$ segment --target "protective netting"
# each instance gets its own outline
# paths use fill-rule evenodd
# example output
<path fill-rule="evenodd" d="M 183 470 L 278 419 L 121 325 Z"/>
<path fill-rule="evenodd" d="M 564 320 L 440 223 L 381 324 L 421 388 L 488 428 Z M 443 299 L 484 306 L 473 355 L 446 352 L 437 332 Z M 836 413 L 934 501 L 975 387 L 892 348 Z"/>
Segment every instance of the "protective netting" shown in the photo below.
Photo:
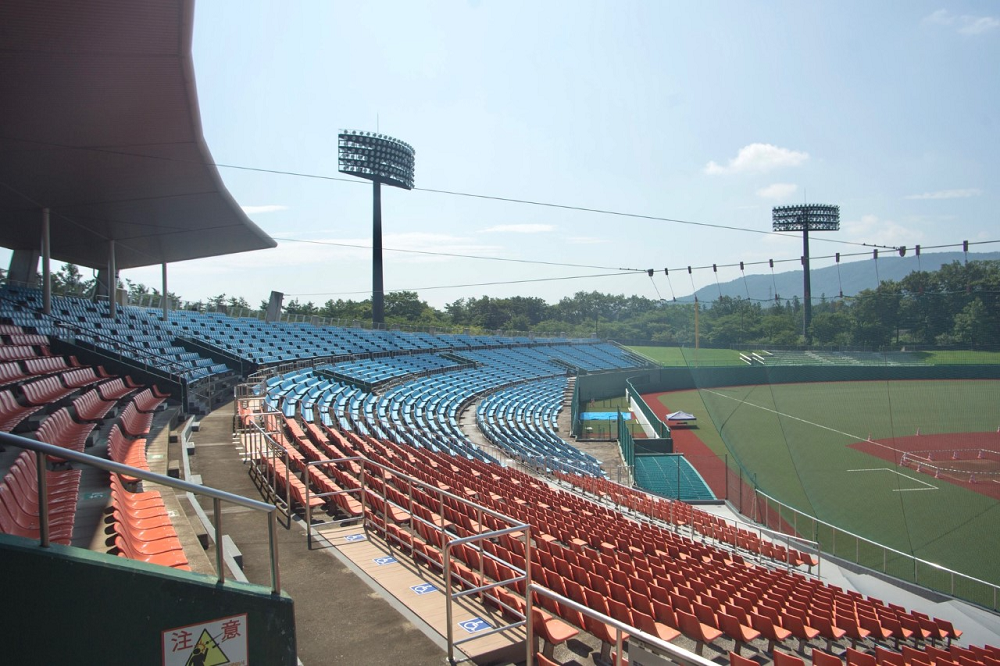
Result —
<path fill-rule="evenodd" d="M 665 411 L 683 409 L 700 417 L 697 430 L 672 433 L 678 451 L 693 437 L 715 454 L 716 462 L 704 461 L 701 475 L 723 477 L 725 495 L 743 512 L 778 528 L 820 541 L 825 552 L 992 607 L 997 603 L 995 589 L 918 561 L 922 560 L 991 583 L 1000 585 L 1000 561 L 995 555 L 1000 544 L 1000 366 L 995 353 L 950 351 L 942 354 L 903 352 L 780 350 L 763 345 L 741 352 L 748 363 L 734 350 L 734 367 L 705 364 L 694 349 L 684 351 L 695 390 L 670 392 L 657 396 Z"/>

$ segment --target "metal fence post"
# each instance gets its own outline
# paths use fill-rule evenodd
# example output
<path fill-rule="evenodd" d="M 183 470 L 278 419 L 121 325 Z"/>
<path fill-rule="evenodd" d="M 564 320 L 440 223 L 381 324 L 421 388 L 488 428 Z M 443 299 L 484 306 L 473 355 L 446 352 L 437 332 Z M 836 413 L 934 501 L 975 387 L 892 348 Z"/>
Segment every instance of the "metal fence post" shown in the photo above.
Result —
<path fill-rule="evenodd" d="M 215 532 L 216 557 L 217 575 L 219 584 L 224 584 L 225 579 L 224 572 L 223 549 L 221 526 L 221 500 L 218 498 L 213 498 L 213 508 Z"/>
<path fill-rule="evenodd" d="M 40 543 L 41 547 L 48 548 L 50 544 L 49 531 L 48 501 L 47 476 L 44 455 L 40 452 L 36 452 L 36 465 L 39 518 L 39 525 Z"/>

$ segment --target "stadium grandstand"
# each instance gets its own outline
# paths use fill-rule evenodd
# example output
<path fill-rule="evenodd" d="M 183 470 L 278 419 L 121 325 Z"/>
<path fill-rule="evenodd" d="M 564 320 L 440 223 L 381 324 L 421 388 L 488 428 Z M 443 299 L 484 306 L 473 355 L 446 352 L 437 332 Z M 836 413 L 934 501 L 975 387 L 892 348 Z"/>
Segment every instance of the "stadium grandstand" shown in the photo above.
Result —
<path fill-rule="evenodd" d="M 751 504 L 687 457 L 690 429 L 666 427 L 666 411 L 643 397 L 652 390 L 732 391 L 743 376 L 778 384 L 793 371 L 803 383 L 833 371 L 852 373 L 874 360 L 860 353 L 755 351 L 735 368 L 679 368 L 683 380 L 611 340 L 447 332 L 409 332 L 286 321 L 138 306 L 116 288 L 118 270 L 162 265 L 164 293 L 170 263 L 276 246 L 246 216 L 222 184 L 201 130 L 191 51 L 194 0 L 18 1 L 0 4 L 0 244 L 13 252 L 0 300 L 0 539 L 10 609 L 3 621 L 7 663 L 194 664 L 441 664 L 644 664 L 994 666 L 1000 662 L 997 586 L 987 583 L 993 598 L 933 589 L 851 561 L 766 501 Z M 99 289 L 90 298 L 52 293 L 50 262 L 54 260 L 95 269 Z M 583 409 L 616 394 L 630 401 L 602 415 L 618 432 L 603 444 L 578 440 Z M 874 361 L 877 372 L 930 372 L 917 358 L 902 353 Z M 970 446 L 968 455 L 933 468 L 972 474 L 993 458 Z M 903 465 L 932 467 L 933 455 L 914 453 Z"/>

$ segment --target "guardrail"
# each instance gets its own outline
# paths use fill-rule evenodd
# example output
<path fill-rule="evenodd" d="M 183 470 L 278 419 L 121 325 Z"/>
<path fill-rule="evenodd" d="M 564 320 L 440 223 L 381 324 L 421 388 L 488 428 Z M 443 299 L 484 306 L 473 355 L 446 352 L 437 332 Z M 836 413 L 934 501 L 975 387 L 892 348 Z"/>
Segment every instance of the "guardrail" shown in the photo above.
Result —
<path fill-rule="evenodd" d="M 412 524 L 419 523 L 438 534 L 441 540 L 442 562 L 433 564 L 441 568 L 445 586 L 448 663 L 456 663 L 455 652 L 459 645 L 490 635 L 523 627 L 526 632 L 526 664 L 534 664 L 534 629 L 530 620 L 534 596 L 545 596 L 584 615 L 609 625 L 616 633 L 616 653 L 621 656 L 625 635 L 630 636 L 630 644 L 666 657 L 672 662 L 684 666 L 716 666 L 711 661 L 580 604 L 532 581 L 532 526 L 363 456 L 351 457 L 308 461 L 300 479 L 306 486 L 305 505 L 307 542 L 311 548 L 314 530 L 325 525 L 337 525 L 361 520 L 363 529 L 379 533 L 391 549 L 403 546 L 401 541 L 373 519 L 375 511 L 371 501 L 380 500 L 385 512 L 394 507 L 406 512 Z M 515 620 L 458 640 L 454 636 L 453 603 L 463 597 L 480 596 L 497 587 L 520 586 L 524 593 L 517 591 L 517 596 L 524 599 L 524 613 L 498 598 L 490 599 Z M 314 493 L 308 481 L 308 468 L 354 462 L 361 467 L 359 487 L 335 492 Z M 446 498 L 475 510 L 476 524 L 483 525 L 483 516 L 490 515 L 508 526 L 455 539 L 444 524 Z M 358 494 L 363 511 L 360 516 L 324 521 L 314 520 L 310 497 L 328 498 L 341 494 Z M 478 545 L 482 541 L 496 539 L 503 535 L 519 535 L 524 545 L 524 568 L 493 555 Z M 479 585 L 460 576 L 454 563 L 454 552 L 461 545 L 472 545 L 479 557 Z M 423 518 L 414 511 L 413 488 L 419 488 L 437 500 L 440 524 Z M 258 429 L 264 437 L 256 440 L 254 455 L 282 455 L 288 461 L 287 452 L 262 430 Z M 510 578 L 488 582 L 484 574 L 484 562 L 486 558 L 502 563 L 513 572 Z M 406 492 L 396 488 L 408 504 L 399 504 L 391 499 L 386 489 L 386 476 L 398 478 Z M 432 563 L 427 557 L 413 548 L 411 557 Z M 382 480 L 380 493 L 369 484 L 369 478 Z M 462 589 L 455 590 L 455 578 Z"/>
<path fill-rule="evenodd" d="M 556 483 L 597 503 L 608 505 L 640 522 L 657 524 L 666 523 L 667 529 L 696 541 L 699 535 L 713 539 L 716 547 L 742 555 L 748 553 L 764 565 L 766 559 L 768 563 L 785 566 L 788 571 L 794 570 L 791 552 L 793 545 L 796 550 L 815 557 L 818 561 L 814 575 L 811 566 L 807 574 L 820 578 L 822 562 L 820 544 L 802 537 L 773 530 L 763 525 L 735 520 L 719 515 L 704 513 L 713 522 L 721 522 L 733 529 L 756 535 L 760 541 L 766 536 L 771 541 L 785 546 L 787 559 L 769 558 L 763 554 L 719 539 L 715 529 L 704 529 L 703 524 L 693 518 L 685 527 L 675 519 L 674 509 L 680 501 L 651 493 L 642 489 L 624 486 L 622 491 L 633 495 L 637 501 L 623 504 L 612 498 L 607 498 L 596 494 L 563 478 L 556 477 Z M 670 516 L 662 520 L 640 509 L 640 502 L 669 502 Z M 739 515 L 739 511 L 732 504 L 728 503 L 734 514 Z M 691 507 L 692 513 L 699 510 L 695 507 Z"/>
<path fill-rule="evenodd" d="M 278 566 L 278 545 L 275 537 L 276 509 L 274 505 L 213 488 L 200 485 L 132 467 L 84 453 L 6 433 L 0 433 L 0 445 L 11 446 L 34 451 L 36 455 L 36 470 L 38 479 L 39 533 L 41 547 L 49 547 L 48 494 L 45 456 L 51 456 L 97 468 L 112 473 L 124 474 L 179 490 L 213 498 L 214 517 L 216 534 L 221 534 L 221 502 L 224 501 L 268 514 L 268 537 L 270 560 L 271 594 L 280 594 L 280 572 Z M 217 538 L 215 547 L 217 575 L 219 584 L 225 584 L 222 538 Z"/>
<path fill-rule="evenodd" d="M 786 525 L 796 534 L 811 530 L 812 540 L 822 543 L 820 537 L 829 535 L 830 540 L 823 552 L 834 557 L 877 571 L 889 576 L 989 608 L 994 611 L 1000 610 L 1000 586 L 948 568 L 865 538 L 807 514 L 776 499 L 758 489 L 754 491 L 763 501 L 755 502 L 752 519 L 770 525 L 773 518 L 779 532 Z M 772 506 L 777 508 L 776 512 L 772 513 Z M 800 516 L 804 524 L 800 526 Z"/>
<path fill-rule="evenodd" d="M 311 461 L 306 463 L 306 469 L 353 462 L 361 467 L 360 487 L 332 492 L 314 493 L 308 481 L 308 471 L 304 474 L 307 541 L 308 547 L 312 546 L 314 529 L 327 525 L 338 525 L 361 520 L 364 531 L 375 529 L 391 548 L 403 545 L 397 537 L 371 520 L 370 493 L 381 501 L 386 513 L 391 506 L 406 512 L 412 525 L 417 522 L 438 533 L 442 546 L 442 568 L 445 586 L 448 656 L 450 663 L 455 663 L 455 648 L 463 643 L 504 631 L 512 630 L 527 624 L 525 616 L 508 624 L 494 627 L 488 631 L 481 631 L 470 637 L 454 640 L 453 604 L 461 597 L 480 594 L 497 587 L 520 583 L 528 584 L 531 553 L 531 526 L 392 468 L 362 456 Z M 457 591 L 453 589 L 453 550 L 458 546 L 515 534 L 522 535 L 525 549 L 526 568 L 522 570 L 513 563 L 496 557 L 477 545 L 475 547 L 479 557 L 479 579 L 485 581 L 483 559 L 489 558 L 501 563 L 515 572 L 514 578 L 479 585 L 457 576 L 465 589 Z M 444 525 L 446 498 L 476 511 L 476 525 L 483 525 L 483 516 L 490 516 L 507 524 L 505 528 L 491 530 L 460 538 L 453 538 Z M 361 516 L 325 521 L 314 521 L 310 497 L 326 498 L 342 494 L 359 494 L 362 510 Z M 437 515 L 441 518 L 441 525 L 423 518 L 414 511 L 414 497 L 412 491 L 416 486 L 438 501 Z M 396 477 L 404 483 L 407 505 L 398 504 L 389 497 L 386 488 L 386 476 Z M 379 497 L 369 485 L 369 477 L 376 478 L 381 477 L 382 492 Z M 427 557 L 413 549 L 411 554 L 415 560 L 419 557 L 431 565 Z M 507 607 L 508 611 L 519 615 L 515 609 Z M 386 515 L 386 524 L 392 519 Z"/>

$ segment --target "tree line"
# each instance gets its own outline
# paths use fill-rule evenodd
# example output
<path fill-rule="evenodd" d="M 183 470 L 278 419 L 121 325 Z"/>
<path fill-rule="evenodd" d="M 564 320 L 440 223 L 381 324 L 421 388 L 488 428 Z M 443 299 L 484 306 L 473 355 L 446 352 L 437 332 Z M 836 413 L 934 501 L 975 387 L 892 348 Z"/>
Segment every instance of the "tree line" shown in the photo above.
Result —
<path fill-rule="evenodd" d="M 709 303 L 673 302 L 642 297 L 582 291 L 550 304 L 540 298 L 520 296 L 500 298 L 486 296 L 461 298 L 438 309 L 421 300 L 416 292 L 402 291 L 385 294 L 386 325 L 420 329 L 526 332 L 547 336 L 597 337 L 635 343 L 694 345 L 697 325 L 698 343 L 707 346 L 761 345 L 794 346 L 804 343 L 803 308 L 798 296 L 765 301 L 723 296 Z M 1000 345 L 1000 261 L 955 262 L 934 271 L 915 271 L 899 281 L 887 280 L 854 296 L 830 298 L 823 294 L 814 302 L 811 330 L 814 345 L 882 347 L 911 345 L 984 347 Z M 346 324 L 371 322 L 371 300 L 329 300 L 320 305 L 295 299 L 285 303 L 284 313 Z M 223 294 L 201 301 L 185 301 L 169 293 L 174 308 L 208 311 L 224 311 L 236 316 L 254 315 L 267 309 L 265 300 L 255 309 L 243 298 Z M 92 285 L 70 264 L 53 274 L 56 294 L 83 295 Z M 157 307 L 159 292 L 125 279 L 130 302 Z"/>

